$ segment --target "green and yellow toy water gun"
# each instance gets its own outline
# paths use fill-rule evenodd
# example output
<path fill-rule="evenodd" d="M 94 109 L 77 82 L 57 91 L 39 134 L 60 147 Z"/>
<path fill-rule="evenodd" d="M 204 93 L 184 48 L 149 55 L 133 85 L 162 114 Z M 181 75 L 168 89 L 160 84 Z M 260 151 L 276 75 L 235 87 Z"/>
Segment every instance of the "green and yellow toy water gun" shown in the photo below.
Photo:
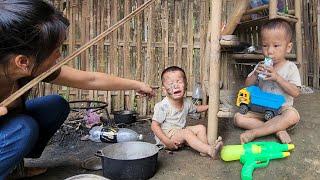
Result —
<path fill-rule="evenodd" d="M 230 161 L 239 160 L 244 165 L 241 171 L 241 180 L 252 180 L 252 174 L 255 168 L 260 168 L 268 166 L 270 160 L 284 158 L 290 156 L 290 152 L 287 151 L 294 149 L 294 144 L 282 144 L 275 142 L 252 142 L 241 145 L 228 145 L 223 147 L 221 151 L 221 158 L 225 161 Z"/>

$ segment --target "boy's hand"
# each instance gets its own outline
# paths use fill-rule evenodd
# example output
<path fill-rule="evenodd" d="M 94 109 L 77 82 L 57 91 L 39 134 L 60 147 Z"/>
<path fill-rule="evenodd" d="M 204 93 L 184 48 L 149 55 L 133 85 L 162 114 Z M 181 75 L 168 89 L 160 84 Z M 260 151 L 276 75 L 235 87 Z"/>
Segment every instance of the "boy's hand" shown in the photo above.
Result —
<path fill-rule="evenodd" d="M 176 141 L 170 139 L 170 140 L 165 143 L 165 144 L 168 149 L 175 150 L 179 148 L 180 144 L 180 142 Z"/>
<path fill-rule="evenodd" d="M 265 69 L 264 66 L 265 68 L 264 63 L 264 61 L 260 61 L 258 64 L 258 65 L 255 71 L 254 70 L 254 75 L 256 75 L 256 76 L 261 73 L 264 73 Z"/>
<path fill-rule="evenodd" d="M 263 73 L 266 75 L 265 81 L 266 80 L 273 81 L 277 82 L 279 77 L 278 73 L 275 71 L 273 67 L 265 67 L 266 71 L 266 72 Z"/>
<path fill-rule="evenodd" d="M 0 116 L 6 115 L 8 112 L 7 108 L 5 107 L 0 107 Z"/>

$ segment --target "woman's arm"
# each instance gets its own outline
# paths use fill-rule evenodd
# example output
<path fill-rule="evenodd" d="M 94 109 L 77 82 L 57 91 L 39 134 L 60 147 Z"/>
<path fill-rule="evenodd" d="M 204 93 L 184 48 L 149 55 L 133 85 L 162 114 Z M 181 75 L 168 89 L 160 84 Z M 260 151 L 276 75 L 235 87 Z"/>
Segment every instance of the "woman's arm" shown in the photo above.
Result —
<path fill-rule="evenodd" d="M 0 116 L 6 115 L 8 112 L 7 108 L 5 107 L 0 107 Z"/>
<path fill-rule="evenodd" d="M 81 89 L 90 90 L 136 90 L 138 93 L 145 94 L 152 96 L 154 95 L 153 89 L 148 85 L 142 82 L 123 78 L 118 77 L 98 72 L 88 72 L 75 69 L 67 66 L 63 66 L 59 75 L 56 79 L 51 82 L 54 84 L 68 86 Z"/>

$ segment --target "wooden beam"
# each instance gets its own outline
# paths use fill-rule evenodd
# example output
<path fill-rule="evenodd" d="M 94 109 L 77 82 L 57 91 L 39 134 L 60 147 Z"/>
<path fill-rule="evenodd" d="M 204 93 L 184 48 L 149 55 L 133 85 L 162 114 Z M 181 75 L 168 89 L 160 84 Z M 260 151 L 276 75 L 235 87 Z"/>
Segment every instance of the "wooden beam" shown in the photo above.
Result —
<path fill-rule="evenodd" d="M 217 138 L 218 128 L 218 119 L 217 114 L 219 110 L 220 88 L 219 89 L 220 79 L 220 41 L 219 41 L 221 34 L 221 24 L 222 4 L 222 0 L 211 0 L 211 9 L 214 9 L 214 11 L 211 11 L 211 22 L 210 26 L 212 26 L 211 37 L 210 63 L 210 67 L 209 92 L 209 101 L 208 124 L 208 140 L 209 144 L 213 144 Z"/>
<path fill-rule="evenodd" d="M 6 107 L 30 89 L 37 84 L 67 63 L 72 60 L 84 51 L 104 38 L 122 25 L 136 15 L 140 13 L 146 8 L 150 6 L 155 0 L 149 0 L 141 6 L 132 12 L 121 20 L 93 39 L 68 56 L 63 60 L 58 63 L 45 72 L 38 76 L 14 93 L 12 94 L 6 99 L 0 103 L 0 106 L 2 106 Z"/>
<path fill-rule="evenodd" d="M 277 7 L 278 1 L 276 0 L 269 0 L 269 19 L 273 19 L 277 18 L 277 10 L 278 12 Z"/>
<path fill-rule="evenodd" d="M 264 55 L 262 54 L 231 54 L 231 57 L 234 59 L 257 59 L 262 60 L 264 59 Z M 296 55 L 294 54 L 287 54 L 286 57 L 288 59 L 295 59 L 296 57 Z"/>
<path fill-rule="evenodd" d="M 224 35 L 231 35 L 234 31 L 239 23 L 243 15 L 246 11 L 248 7 L 249 3 L 249 0 L 236 0 L 236 4 L 234 8 L 233 14 L 228 19 L 226 27 L 223 29 L 221 34 Z"/>
<path fill-rule="evenodd" d="M 265 10 L 269 8 L 269 5 L 264 5 L 254 8 L 252 8 L 248 10 L 243 14 L 245 15 L 252 14 Z"/>

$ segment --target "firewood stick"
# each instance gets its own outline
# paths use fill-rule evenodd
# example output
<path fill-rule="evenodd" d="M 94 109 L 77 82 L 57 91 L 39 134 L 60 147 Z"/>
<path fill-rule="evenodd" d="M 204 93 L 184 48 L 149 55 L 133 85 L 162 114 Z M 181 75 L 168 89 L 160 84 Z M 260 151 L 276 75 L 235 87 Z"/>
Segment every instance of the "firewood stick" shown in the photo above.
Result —
<path fill-rule="evenodd" d="M 150 6 L 155 0 L 149 0 L 138 8 L 132 12 L 102 33 L 81 47 L 63 60 L 58 63 L 45 72 L 41 74 L 25 85 L 6 99 L 0 103 L 0 106 L 2 106 L 6 107 L 34 86 L 50 75 L 64 65 L 76 57 L 91 46 L 98 42 L 117 29 L 136 15 L 140 14 L 143 10 Z"/>

